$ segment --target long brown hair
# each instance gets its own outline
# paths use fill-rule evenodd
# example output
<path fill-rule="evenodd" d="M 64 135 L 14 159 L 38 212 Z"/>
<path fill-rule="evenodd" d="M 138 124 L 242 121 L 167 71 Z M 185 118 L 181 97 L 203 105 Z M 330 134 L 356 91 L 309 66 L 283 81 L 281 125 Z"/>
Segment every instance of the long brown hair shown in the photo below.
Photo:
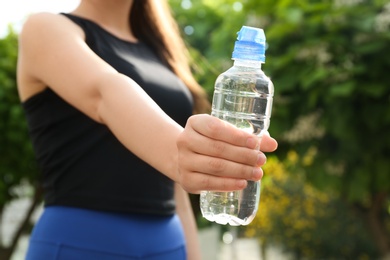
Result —
<path fill-rule="evenodd" d="M 181 36 L 179 28 L 171 13 L 169 6 L 166 0 L 134 0 L 130 16 L 130 25 L 135 36 L 143 41 L 153 48 L 167 64 L 176 75 L 184 82 L 191 92 L 194 99 L 194 113 L 202 113 L 209 112 L 210 106 L 206 93 L 194 78 L 190 68 L 188 50 Z"/>

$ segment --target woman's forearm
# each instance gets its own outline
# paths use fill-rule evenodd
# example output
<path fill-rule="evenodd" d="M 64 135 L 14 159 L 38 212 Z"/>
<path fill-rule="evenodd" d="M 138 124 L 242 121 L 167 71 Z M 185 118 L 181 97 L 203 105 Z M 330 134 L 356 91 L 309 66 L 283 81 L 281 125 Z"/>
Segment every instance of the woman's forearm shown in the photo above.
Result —
<path fill-rule="evenodd" d="M 97 109 L 99 121 L 107 125 L 114 134 L 120 141 L 124 145 L 137 156 L 176 182 L 178 181 L 177 152 L 176 141 L 183 128 L 163 112 L 159 106 L 133 81 L 129 78 L 118 73 L 114 76 L 110 75 L 105 78 L 101 78 L 101 87 L 99 87 L 100 101 Z"/>

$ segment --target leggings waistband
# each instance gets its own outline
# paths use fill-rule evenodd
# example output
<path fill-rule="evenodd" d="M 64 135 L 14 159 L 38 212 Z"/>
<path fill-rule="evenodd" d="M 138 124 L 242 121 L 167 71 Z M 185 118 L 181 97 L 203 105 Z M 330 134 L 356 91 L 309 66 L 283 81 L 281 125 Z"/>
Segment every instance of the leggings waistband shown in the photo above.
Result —
<path fill-rule="evenodd" d="M 163 252 L 170 252 L 185 247 L 185 243 L 184 236 L 180 221 L 177 215 L 167 216 L 158 216 L 104 212 L 69 207 L 55 206 L 50 206 L 45 209 L 41 217 L 34 228 L 31 237 L 30 251 L 34 249 L 34 244 L 40 243 L 65 246 L 75 248 L 91 250 L 97 252 L 108 252 L 124 256 L 135 257 L 130 259 L 145 258 L 149 256 L 157 255 Z"/>

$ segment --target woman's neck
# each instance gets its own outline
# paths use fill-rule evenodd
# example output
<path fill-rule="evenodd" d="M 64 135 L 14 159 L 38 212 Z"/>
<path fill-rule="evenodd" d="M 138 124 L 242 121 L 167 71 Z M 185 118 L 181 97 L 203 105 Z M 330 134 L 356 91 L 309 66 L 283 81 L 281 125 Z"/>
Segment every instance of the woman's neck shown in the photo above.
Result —
<path fill-rule="evenodd" d="M 81 0 L 79 6 L 71 13 L 88 19 L 89 19 L 95 22 L 108 31 L 118 37 L 125 40 L 133 41 L 137 41 L 132 32 L 129 21 L 130 12 L 133 4 L 133 0 L 109 0 L 111 1 L 103 0 Z"/>

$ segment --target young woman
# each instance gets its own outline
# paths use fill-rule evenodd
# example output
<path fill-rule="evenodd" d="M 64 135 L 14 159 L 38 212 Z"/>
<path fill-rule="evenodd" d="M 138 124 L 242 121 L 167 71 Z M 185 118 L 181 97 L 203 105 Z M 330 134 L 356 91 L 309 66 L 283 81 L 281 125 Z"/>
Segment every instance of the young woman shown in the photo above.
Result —
<path fill-rule="evenodd" d="M 162 0 L 81 0 L 80 4 L 71 14 L 33 14 L 26 22 L 20 36 L 20 47 L 18 67 L 18 85 L 20 97 L 25 110 L 34 147 L 42 172 L 42 183 L 45 193 L 45 209 L 32 234 L 26 259 L 200 259 L 195 222 L 186 192 L 197 193 L 202 190 L 235 190 L 244 188 L 247 180 L 259 180 L 262 176 L 261 167 L 266 161 L 263 153 L 275 150 L 278 143 L 269 136 L 263 138 L 260 152 L 257 138 L 206 114 L 194 115 L 208 110 L 207 98 L 192 76 L 186 58 L 186 51 L 166 2 Z"/>

